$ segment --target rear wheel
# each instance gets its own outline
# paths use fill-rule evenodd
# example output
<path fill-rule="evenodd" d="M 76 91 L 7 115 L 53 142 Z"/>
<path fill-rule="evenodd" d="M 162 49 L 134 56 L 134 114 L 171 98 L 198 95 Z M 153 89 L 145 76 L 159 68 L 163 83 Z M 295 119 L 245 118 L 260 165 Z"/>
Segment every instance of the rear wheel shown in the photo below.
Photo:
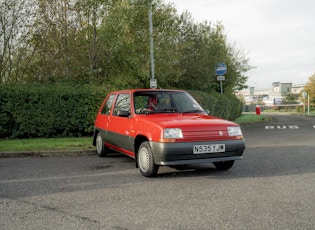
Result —
<path fill-rule="evenodd" d="M 234 164 L 234 161 L 223 161 L 221 162 L 215 162 L 213 163 L 215 167 L 219 170 L 227 170 L 231 168 Z"/>
<path fill-rule="evenodd" d="M 159 168 L 159 166 L 155 164 L 150 146 L 148 142 L 144 142 L 140 145 L 137 156 L 138 165 L 140 169 L 141 174 L 146 177 L 153 177 L 157 175 L 157 172 Z"/>
<path fill-rule="evenodd" d="M 104 142 L 100 134 L 101 133 L 98 133 L 96 139 L 96 150 L 99 157 L 103 157 L 107 155 L 108 149 L 104 144 Z"/>

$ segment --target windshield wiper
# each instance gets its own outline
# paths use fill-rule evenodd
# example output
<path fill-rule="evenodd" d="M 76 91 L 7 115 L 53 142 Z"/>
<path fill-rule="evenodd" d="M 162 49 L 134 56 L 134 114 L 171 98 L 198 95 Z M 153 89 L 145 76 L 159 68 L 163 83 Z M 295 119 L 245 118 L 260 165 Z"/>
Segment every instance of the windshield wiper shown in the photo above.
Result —
<path fill-rule="evenodd" d="M 196 110 L 188 110 L 181 113 L 201 113 L 202 111 L 202 113 L 205 111 L 198 109 L 194 109 Z"/>
<path fill-rule="evenodd" d="M 163 109 L 165 110 L 160 110 L 150 111 L 150 113 L 158 114 L 159 113 L 177 113 L 178 111 L 174 109 L 175 110 L 171 109 Z"/>

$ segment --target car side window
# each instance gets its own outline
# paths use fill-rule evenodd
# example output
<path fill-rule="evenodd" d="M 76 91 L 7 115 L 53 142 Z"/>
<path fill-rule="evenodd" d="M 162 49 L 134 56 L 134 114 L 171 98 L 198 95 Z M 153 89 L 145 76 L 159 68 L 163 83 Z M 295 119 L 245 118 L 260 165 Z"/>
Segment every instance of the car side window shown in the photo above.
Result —
<path fill-rule="evenodd" d="M 111 108 L 114 101 L 115 95 L 110 95 L 106 101 L 101 111 L 101 114 L 109 115 L 110 113 Z"/>
<path fill-rule="evenodd" d="M 116 116 L 118 115 L 118 111 L 122 111 L 121 110 L 130 112 L 130 95 L 128 94 L 119 94 L 114 107 L 114 111 L 113 115 Z"/>

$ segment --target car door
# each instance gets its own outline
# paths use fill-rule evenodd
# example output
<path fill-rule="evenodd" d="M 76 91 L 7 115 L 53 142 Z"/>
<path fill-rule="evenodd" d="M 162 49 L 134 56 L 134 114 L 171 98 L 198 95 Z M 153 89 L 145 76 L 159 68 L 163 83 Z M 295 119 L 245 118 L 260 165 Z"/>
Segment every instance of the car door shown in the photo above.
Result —
<path fill-rule="evenodd" d="M 108 142 L 108 132 L 107 132 L 110 119 L 111 111 L 112 108 L 116 97 L 118 95 L 114 94 L 110 94 L 112 95 L 108 95 L 103 104 L 97 116 L 97 118 L 95 122 L 95 125 L 100 133 L 104 142 Z"/>
<path fill-rule="evenodd" d="M 130 117 L 131 106 L 130 101 L 130 93 L 119 93 L 112 109 L 113 110 L 108 124 L 108 140 L 111 147 L 130 156 L 134 156 L 134 147 L 132 139 L 130 137 L 131 133 L 130 132 L 132 120 Z"/>

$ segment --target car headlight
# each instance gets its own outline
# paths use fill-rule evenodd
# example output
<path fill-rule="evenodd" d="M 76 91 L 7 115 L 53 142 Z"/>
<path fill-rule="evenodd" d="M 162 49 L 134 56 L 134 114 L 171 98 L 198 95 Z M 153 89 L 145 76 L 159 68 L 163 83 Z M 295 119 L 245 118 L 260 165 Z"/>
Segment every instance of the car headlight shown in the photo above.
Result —
<path fill-rule="evenodd" d="M 228 127 L 228 132 L 229 136 L 241 136 L 243 135 L 240 127 L 236 126 L 231 126 L 233 127 Z"/>
<path fill-rule="evenodd" d="M 164 138 L 183 138 L 182 130 L 179 128 L 168 128 L 164 129 Z"/>

